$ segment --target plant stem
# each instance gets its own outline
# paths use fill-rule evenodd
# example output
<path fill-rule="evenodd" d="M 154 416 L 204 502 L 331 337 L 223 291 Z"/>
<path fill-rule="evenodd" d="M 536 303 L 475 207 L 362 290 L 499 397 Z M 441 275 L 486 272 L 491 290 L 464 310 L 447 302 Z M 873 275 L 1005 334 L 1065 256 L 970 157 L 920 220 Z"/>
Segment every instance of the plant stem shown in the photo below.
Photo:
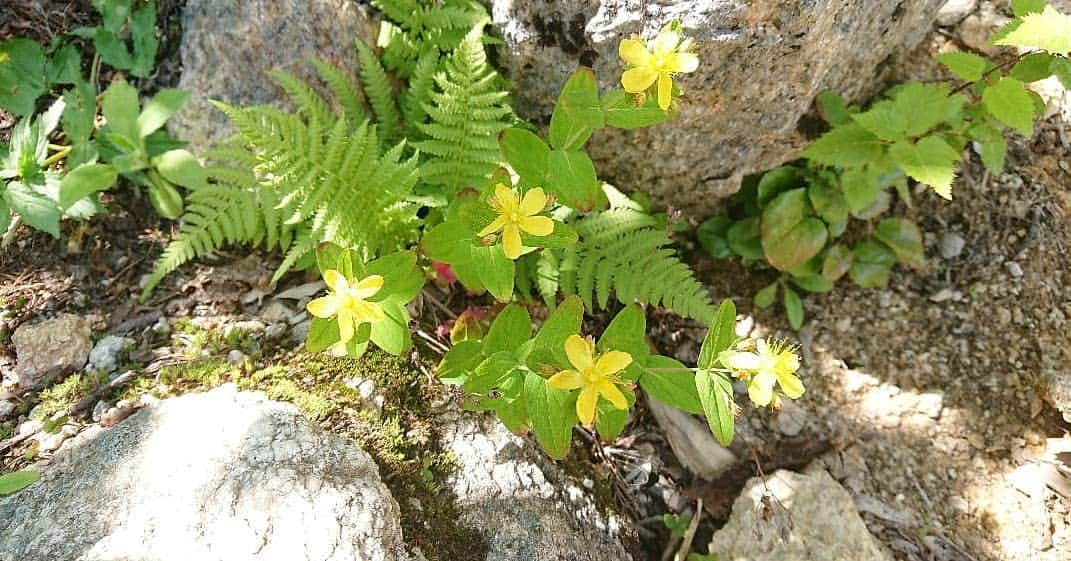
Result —
<path fill-rule="evenodd" d="M 1012 59 L 993 68 L 985 72 L 980 80 L 965 83 L 952 90 L 950 94 L 951 95 L 961 92 L 979 82 L 983 81 L 993 73 L 1013 66 L 1023 59 L 1026 56 L 1033 53 L 1024 53 L 1018 55 Z"/>
<path fill-rule="evenodd" d="M 71 146 L 65 146 L 57 152 L 48 158 L 43 162 L 42 167 L 46 169 L 55 164 L 67 156 L 71 152 L 72 148 Z"/>
<path fill-rule="evenodd" d="M 14 239 L 15 235 L 14 235 L 21 223 L 21 216 L 16 214 L 12 219 L 6 231 L 3 236 L 2 241 L 0 241 L 0 249 L 6 249 Z"/>

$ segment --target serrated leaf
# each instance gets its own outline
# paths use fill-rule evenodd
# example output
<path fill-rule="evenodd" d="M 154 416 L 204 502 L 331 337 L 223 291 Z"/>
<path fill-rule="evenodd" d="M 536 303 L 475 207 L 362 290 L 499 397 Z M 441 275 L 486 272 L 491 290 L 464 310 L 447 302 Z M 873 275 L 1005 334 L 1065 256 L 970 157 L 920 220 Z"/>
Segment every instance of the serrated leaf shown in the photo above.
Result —
<path fill-rule="evenodd" d="M 39 480 L 41 476 L 39 472 L 23 470 L 0 475 L 0 496 L 13 494 L 25 488 Z"/>
<path fill-rule="evenodd" d="M 785 308 L 789 323 L 792 328 L 798 330 L 802 327 L 804 319 L 804 312 L 802 302 L 798 294 L 794 290 L 785 285 L 784 289 L 782 302 Z"/>
<path fill-rule="evenodd" d="M 1041 13 L 1047 5 L 1047 0 L 1011 0 L 1011 7 L 1013 15 L 1017 17 L 1022 17 L 1031 13 Z"/>
<path fill-rule="evenodd" d="M 1050 5 L 1046 5 L 1041 13 L 1031 12 L 1022 16 L 1020 25 L 1009 33 L 995 41 L 995 45 L 1003 45 L 1038 48 L 1057 54 L 1065 55 L 1071 52 L 1071 15 L 1062 14 Z"/>
<path fill-rule="evenodd" d="M 146 4 L 134 12 L 131 17 L 131 34 L 133 45 L 133 57 L 131 74 L 138 77 L 149 77 L 155 65 L 155 60 L 159 42 L 156 36 L 156 5 L 155 0 L 149 0 Z"/>
<path fill-rule="evenodd" d="M 104 27 L 97 27 L 94 34 L 93 41 L 94 47 L 97 52 L 105 63 L 117 69 L 124 70 L 128 70 L 133 66 L 134 60 L 125 43 L 119 38 L 115 32 L 109 30 Z"/>
<path fill-rule="evenodd" d="M 900 262 L 914 266 L 920 265 L 925 261 L 923 237 L 917 225 L 908 220 L 900 218 L 888 218 L 880 222 L 874 232 L 873 237 L 887 246 L 894 252 Z"/>
<path fill-rule="evenodd" d="M 732 382 L 722 374 L 701 369 L 694 377 L 702 409 L 710 428 L 717 441 L 724 446 L 728 446 L 733 439 L 735 423 Z"/>
<path fill-rule="evenodd" d="M 1050 69 L 1052 74 L 1057 77 L 1066 89 L 1071 90 L 1071 60 L 1064 57 L 1054 57 L 1051 63 Z"/>
<path fill-rule="evenodd" d="M 96 113 L 96 95 L 94 86 L 85 81 L 80 80 L 64 94 L 65 107 L 61 118 L 64 132 L 73 143 L 84 143 L 88 141 L 94 130 L 94 124 Z"/>
<path fill-rule="evenodd" d="M 821 164 L 840 167 L 857 167 L 880 158 L 884 151 L 886 143 L 856 123 L 836 127 L 811 144 L 803 151 L 802 156 Z"/>
<path fill-rule="evenodd" d="M 73 44 L 67 44 L 56 51 L 48 61 L 46 65 L 46 79 L 49 84 L 71 84 L 81 80 L 81 55 Z"/>
<path fill-rule="evenodd" d="M 980 81 L 989 63 L 985 58 L 975 54 L 962 51 L 953 51 L 936 55 L 936 59 L 958 78 L 970 82 Z"/>
<path fill-rule="evenodd" d="M 960 160 L 960 154 L 939 136 L 927 136 L 915 144 L 905 141 L 894 144 L 890 149 L 890 155 L 895 163 L 909 176 L 922 183 L 930 186 L 942 197 L 951 200 L 951 187 L 955 177 L 955 164 Z"/>
<path fill-rule="evenodd" d="M 1051 68 L 1052 61 L 1059 57 L 1046 53 L 1032 53 L 1023 57 L 1012 69 L 1009 75 L 1014 78 L 1026 83 L 1030 83 L 1042 80 L 1049 77 L 1052 73 Z"/>
<path fill-rule="evenodd" d="M 735 332 L 736 322 L 736 308 L 734 302 L 729 299 L 724 299 L 721 304 L 710 325 L 701 347 L 697 363 L 699 370 L 706 370 L 712 368 L 719 354 L 730 347 L 736 338 Z"/>
<path fill-rule="evenodd" d="M 761 230 L 762 246 L 766 259 L 771 265 L 780 270 L 791 269 L 807 261 L 816 255 L 823 249 L 828 238 L 828 232 L 824 223 L 819 219 L 812 215 L 806 189 L 802 188 L 788 191 L 775 198 L 763 212 Z"/>
<path fill-rule="evenodd" d="M 826 90 L 822 92 L 817 96 L 816 100 L 821 117 L 828 123 L 835 126 L 847 124 L 851 122 L 851 111 L 846 104 L 842 97 L 835 92 Z"/>
<path fill-rule="evenodd" d="M 673 358 L 655 355 L 650 357 L 643 368 L 644 372 L 639 379 L 639 384 L 649 396 L 664 404 L 690 413 L 699 414 L 703 412 L 695 382 L 695 373 Z"/>
<path fill-rule="evenodd" d="M 16 116 L 25 116 L 34 112 L 36 99 L 46 91 L 45 74 L 46 59 L 41 46 L 35 41 L 23 38 L 16 38 L 0 43 L 0 106 L 6 109 Z"/>
<path fill-rule="evenodd" d="M 61 209 L 65 211 L 80 200 L 94 193 L 105 190 L 116 183 L 118 176 L 117 172 L 112 166 L 100 164 L 87 164 L 79 167 L 67 173 L 60 182 L 59 203 Z"/>
<path fill-rule="evenodd" d="M 101 14 L 104 27 L 117 33 L 121 30 L 127 19 L 130 13 L 131 5 L 131 0 L 92 0 L 91 5 Z"/>
<path fill-rule="evenodd" d="M 1007 149 L 1007 142 L 1000 130 L 987 123 L 980 123 L 970 128 L 967 132 L 970 137 L 981 145 L 980 156 L 984 165 L 993 173 L 999 173 L 1003 171 Z"/>

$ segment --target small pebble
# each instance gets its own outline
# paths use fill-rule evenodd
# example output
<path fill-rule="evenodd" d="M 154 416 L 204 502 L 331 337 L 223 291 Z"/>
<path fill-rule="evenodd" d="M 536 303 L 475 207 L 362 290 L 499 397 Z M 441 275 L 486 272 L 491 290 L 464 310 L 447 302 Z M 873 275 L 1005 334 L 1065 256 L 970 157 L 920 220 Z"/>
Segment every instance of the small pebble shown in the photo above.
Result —
<path fill-rule="evenodd" d="M 242 364 L 246 359 L 246 355 L 239 350 L 235 349 L 229 352 L 227 358 L 228 363 L 234 366 L 238 366 Z"/>
<path fill-rule="evenodd" d="M 948 232 L 941 236 L 939 243 L 939 249 L 941 256 L 945 259 L 952 259 L 957 257 L 962 254 L 966 243 L 963 237 L 956 233 Z"/>
<path fill-rule="evenodd" d="M 1004 264 L 1008 272 L 1012 277 L 1017 278 L 1022 277 L 1024 273 L 1021 267 L 1018 263 L 1012 261 Z"/>

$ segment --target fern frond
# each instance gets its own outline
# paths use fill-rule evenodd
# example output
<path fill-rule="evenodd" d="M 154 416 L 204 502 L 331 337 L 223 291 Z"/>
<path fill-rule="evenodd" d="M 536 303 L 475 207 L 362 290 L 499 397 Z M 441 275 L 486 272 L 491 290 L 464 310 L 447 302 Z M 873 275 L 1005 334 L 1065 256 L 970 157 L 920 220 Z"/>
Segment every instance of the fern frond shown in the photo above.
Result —
<path fill-rule="evenodd" d="M 372 5 L 384 13 L 391 22 L 384 22 L 378 42 L 383 48 L 383 64 L 400 78 L 409 79 L 414 73 L 421 57 L 430 53 L 437 56 L 455 50 L 470 30 L 488 18 L 487 12 L 483 5 L 474 0 L 372 0 Z"/>
<path fill-rule="evenodd" d="M 310 59 L 322 79 L 328 86 L 338 102 L 347 120 L 354 126 L 368 118 L 365 108 L 364 98 L 360 90 L 346 74 L 325 61 L 314 57 Z"/>
<path fill-rule="evenodd" d="M 400 137 L 401 127 L 401 122 L 392 87 L 379 59 L 371 48 L 358 39 L 356 43 L 360 74 L 366 96 L 371 106 L 380 130 L 384 145 L 393 144 Z"/>
<path fill-rule="evenodd" d="M 710 297 L 704 286 L 695 279 L 691 269 L 679 259 L 671 246 L 672 240 L 654 217 L 632 208 L 616 208 L 578 220 L 575 224 L 582 240 L 574 246 L 557 252 L 543 251 L 536 266 L 537 276 L 533 281 L 544 300 L 552 303 L 556 292 L 579 295 L 589 310 L 606 309 L 612 296 L 625 305 L 634 301 L 669 308 L 682 315 L 705 321 L 711 320 L 714 310 Z"/>
<path fill-rule="evenodd" d="M 426 183 L 444 186 L 453 191 L 480 183 L 501 164 L 501 156 L 497 141 L 498 134 L 508 126 L 508 120 L 512 115 L 508 94 L 501 89 L 499 75 L 488 65 L 483 44 L 483 22 L 470 31 L 458 47 L 443 63 L 443 70 L 437 73 L 434 78 L 437 89 L 430 94 L 430 101 L 420 105 L 430 118 L 428 123 L 418 123 L 417 128 L 428 138 L 414 144 L 429 157 L 422 168 L 422 178 Z"/>

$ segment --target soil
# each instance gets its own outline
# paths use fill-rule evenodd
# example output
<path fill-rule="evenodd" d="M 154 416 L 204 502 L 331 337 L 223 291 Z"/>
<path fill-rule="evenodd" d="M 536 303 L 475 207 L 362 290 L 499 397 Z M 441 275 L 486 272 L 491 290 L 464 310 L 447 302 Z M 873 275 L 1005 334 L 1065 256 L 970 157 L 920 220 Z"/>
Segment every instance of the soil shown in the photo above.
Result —
<path fill-rule="evenodd" d="M 1046 374 L 1071 362 L 1071 106 L 1039 123 L 1033 138 L 1012 137 L 1005 173 L 987 173 L 974 153 L 963 161 L 950 203 L 920 189 L 911 208 L 900 201 L 892 213 L 915 220 L 926 234 L 927 263 L 916 270 L 897 269 L 886 289 L 861 290 L 843 281 L 833 292 L 806 297 L 807 322 L 801 332 L 791 332 L 780 309 L 753 310 L 750 297 L 773 277 L 703 255 L 692 240 L 682 239 L 685 254 L 716 299 L 733 298 L 752 335 L 785 337 L 800 342 L 807 394 L 778 413 L 745 406 L 732 449 L 740 460 L 714 481 L 695 480 L 678 462 L 642 401 L 621 439 L 606 447 L 578 437 L 579 458 L 597 477 L 615 480 L 617 508 L 635 518 L 644 558 L 660 560 L 670 538 L 662 513 L 693 513 L 696 498 L 706 505 L 694 544 L 703 553 L 711 533 L 727 520 L 732 502 L 748 478 L 780 468 L 799 469 L 813 461 L 821 462 L 854 496 L 872 533 L 901 560 L 962 560 L 1061 561 L 1071 558 L 1071 498 L 1022 478 L 1023 467 L 1054 464 L 1054 447 L 1071 442 L 1070 426 L 1047 400 Z M 123 329 L 139 341 L 127 365 L 150 375 L 183 349 L 149 328 L 161 316 L 174 326 L 193 317 L 202 325 L 221 327 L 267 315 L 267 280 L 279 257 L 236 250 L 187 266 L 169 277 L 145 306 L 136 302 L 140 283 L 175 226 L 158 218 L 134 188 L 122 187 L 105 199 L 112 212 L 83 224 L 65 222 L 62 240 L 24 228 L 0 259 L 0 373 L 12 369 L 16 359 L 9 336 L 19 325 L 70 312 L 89 317 L 96 335 Z M 16 35 L 47 41 L 54 33 L 93 22 L 87 2 L 15 2 L 0 14 L 0 40 Z M 666 353 L 694 363 L 704 328 L 668 314 L 650 313 L 651 340 Z M 159 2 L 164 32 L 160 71 L 140 86 L 147 91 L 175 84 L 177 73 L 178 2 Z M 958 38 L 956 29 L 942 29 L 893 67 L 893 78 L 933 79 L 941 75 L 929 56 Z M 450 316 L 480 301 L 432 289 L 420 308 L 420 327 L 430 338 Z M 259 368 L 293 362 L 295 342 L 279 342 L 251 349 L 224 342 L 198 351 L 221 359 L 237 349 Z M 1 472 L 28 464 L 25 444 L 3 451 Z M 962 253 L 941 257 L 942 236 L 962 237 Z M 14 430 L 37 402 L 32 398 L 0 426 Z M 296 272 L 283 279 L 279 291 L 311 280 Z M 438 360 L 430 346 L 413 365 Z M 412 472 L 403 478 L 412 493 Z"/>

